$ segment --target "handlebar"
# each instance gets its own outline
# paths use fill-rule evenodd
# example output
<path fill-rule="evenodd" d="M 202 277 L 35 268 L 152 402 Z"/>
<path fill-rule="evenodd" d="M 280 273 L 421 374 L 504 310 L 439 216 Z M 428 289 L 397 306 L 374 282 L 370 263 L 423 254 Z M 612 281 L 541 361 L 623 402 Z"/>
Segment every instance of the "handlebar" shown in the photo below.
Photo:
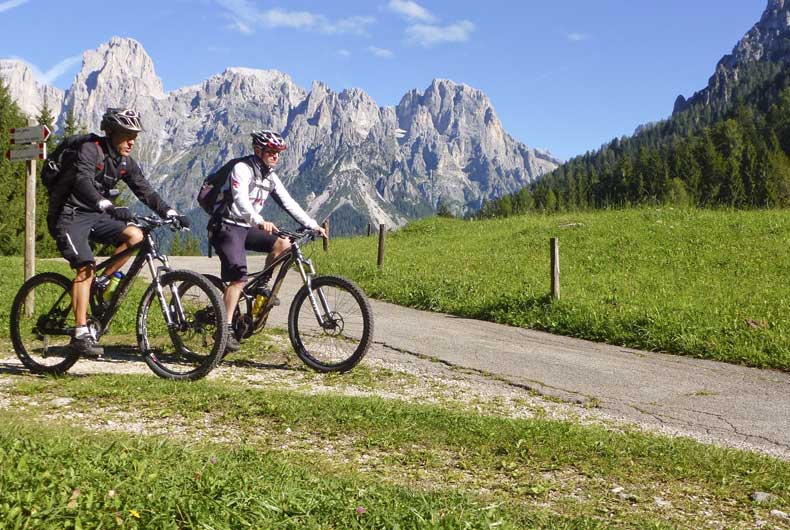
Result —
<path fill-rule="evenodd" d="M 168 218 L 163 218 L 152 216 L 140 216 L 135 218 L 130 222 L 142 229 L 151 229 L 163 226 L 170 226 L 174 230 L 189 230 L 189 222 L 188 218 L 183 218 L 187 220 L 186 224 L 182 221 L 181 216 Z"/>
<path fill-rule="evenodd" d="M 318 233 L 312 229 L 306 228 L 302 228 L 298 229 L 294 232 L 279 228 L 275 233 L 279 237 L 288 239 L 292 242 L 298 241 L 301 243 L 308 241 L 314 240 Z"/>

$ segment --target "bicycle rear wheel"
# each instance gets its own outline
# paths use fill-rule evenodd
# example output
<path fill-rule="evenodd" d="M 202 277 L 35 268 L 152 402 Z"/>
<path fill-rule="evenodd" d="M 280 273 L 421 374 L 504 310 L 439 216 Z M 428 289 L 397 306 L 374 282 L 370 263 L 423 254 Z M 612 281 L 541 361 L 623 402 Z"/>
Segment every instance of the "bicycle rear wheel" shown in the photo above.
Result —
<path fill-rule="evenodd" d="M 296 294 L 290 308 L 288 322 L 290 340 L 299 358 L 314 370 L 322 372 L 344 372 L 353 368 L 365 355 L 372 341 L 373 327 L 372 310 L 362 290 L 352 282 L 344 278 L 331 276 L 323 276 L 312 279 L 310 291 L 305 284 Z M 310 300 L 310 294 L 316 302 L 323 324 L 319 323 Z"/>
<path fill-rule="evenodd" d="M 11 338 L 16 354 L 25 367 L 35 373 L 56 374 L 63 374 L 77 362 L 79 356 L 69 344 L 73 334 L 74 320 L 71 304 L 71 280 L 60 274 L 54 273 L 42 273 L 34 276 L 24 283 L 15 297 L 11 306 L 10 325 Z"/>
<path fill-rule="evenodd" d="M 197 380 L 208 374 L 222 358 L 227 338 L 227 328 L 225 322 L 225 311 L 221 296 L 215 287 L 201 275 L 192 271 L 181 270 L 165 273 L 160 282 L 165 303 L 163 307 L 154 283 L 147 289 L 140 303 L 137 328 L 139 346 L 149 367 L 155 373 L 162 378 L 178 380 Z M 165 308 L 170 315 L 172 324 L 168 325 Z M 159 310 L 151 309 L 155 304 L 160 306 Z"/>

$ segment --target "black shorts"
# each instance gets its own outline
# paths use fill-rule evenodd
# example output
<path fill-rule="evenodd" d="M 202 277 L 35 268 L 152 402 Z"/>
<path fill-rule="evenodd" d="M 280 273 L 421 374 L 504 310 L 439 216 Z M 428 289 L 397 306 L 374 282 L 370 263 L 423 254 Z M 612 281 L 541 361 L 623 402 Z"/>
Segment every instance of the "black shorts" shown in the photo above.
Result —
<path fill-rule="evenodd" d="M 211 242 L 221 260 L 221 277 L 223 281 L 228 282 L 246 280 L 247 276 L 247 269 L 246 250 L 268 253 L 272 251 L 279 236 L 272 234 L 266 234 L 258 227 L 245 227 L 222 222 L 212 233 Z"/>
<path fill-rule="evenodd" d="M 90 244 L 92 242 L 117 246 L 122 242 L 122 233 L 126 227 L 126 223 L 113 218 L 108 214 L 99 212 L 79 210 L 66 206 L 57 220 L 55 229 L 57 246 L 61 254 L 73 268 L 96 262 Z"/>

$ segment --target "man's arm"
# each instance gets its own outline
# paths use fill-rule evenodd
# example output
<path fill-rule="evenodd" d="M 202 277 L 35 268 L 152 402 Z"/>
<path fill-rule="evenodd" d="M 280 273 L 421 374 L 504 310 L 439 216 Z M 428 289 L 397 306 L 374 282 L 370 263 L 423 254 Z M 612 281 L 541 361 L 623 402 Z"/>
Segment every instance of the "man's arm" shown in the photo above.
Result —
<path fill-rule="evenodd" d="M 272 196 L 280 207 L 284 209 L 295 221 L 306 227 L 314 230 L 320 227 L 318 223 L 307 214 L 302 208 L 291 196 L 276 174 L 273 172 L 268 175 L 273 184 Z"/>
<path fill-rule="evenodd" d="M 122 178 L 127 184 L 132 192 L 147 206 L 161 217 L 167 217 L 170 211 L 175 212 L 161 197 L 153 188 L 143 174 L 138 164 L 132 158 L 127 158 L 127 172 Z"/>

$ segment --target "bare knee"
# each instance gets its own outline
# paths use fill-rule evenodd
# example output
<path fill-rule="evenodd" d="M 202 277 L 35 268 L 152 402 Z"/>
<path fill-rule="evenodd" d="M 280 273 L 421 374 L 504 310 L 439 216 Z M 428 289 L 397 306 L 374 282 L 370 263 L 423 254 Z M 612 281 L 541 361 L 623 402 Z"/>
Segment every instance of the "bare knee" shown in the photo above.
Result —
<path fill-rule="evenodd" d="M 91 264 L 84 265 L 76 269 L 76 275 L 74 281 L 76 283 L 80 283 L 92 280 L 94 273 L 95 266 L 92 262 Z"/>
<path fill-rule="evenodd" d="M 277 242 L 274 245 L 273 249 L 273 253 L 278 256 L 285 252 L 289 250 L 291 246 L 291 242 L 289 240 L 282 238 L 278 238 Z"/>
<path fill-rule="evenodd" d="M 244 286 L 246 283 L 246 279 L 244 280 L 238 280 L 229 282 L 228 287 L 228 288 L 241 290 Z"/>
<path fill-rule="evenodd" d="M 134 226 L 127 226 L 122 233 L 123 241 L 127 243 L 131 246 L 141 242 L 143 239 L 143 233 L 138 227 Z"/>

